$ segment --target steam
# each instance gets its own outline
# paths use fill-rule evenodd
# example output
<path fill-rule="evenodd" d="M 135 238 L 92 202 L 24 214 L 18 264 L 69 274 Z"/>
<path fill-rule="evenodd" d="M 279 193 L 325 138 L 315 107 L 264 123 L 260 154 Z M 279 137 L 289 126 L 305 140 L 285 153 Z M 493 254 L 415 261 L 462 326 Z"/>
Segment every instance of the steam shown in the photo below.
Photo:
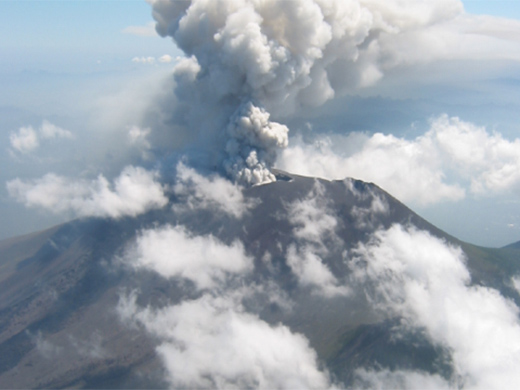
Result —
<path fill-rule="evenodd" d="M 318 106 L 337 95 L 356 88 L 372 85 L 382 77 L 385 69 L 403 61 L 392 49 L 400 39 L 411 33 L 451 20 L 462 12 L 462 5 L 458 0 L 428 1 L 378 1 L 372 0 L 344 1 L 304 0 L 300 1 L 252 0 L 197 0 L 187 1 L 165 0 L 151 0 L 157 31 L 161 36 L 170 36 L 189 58 L 179 63 L 175 68 L 176 96 L 183 104 L 179 108 L 177 121 L 193 134 L 199 148 L 208 149 L 209 164 L 216 164 L 237 182 L 253 185 L 277 180 L 270 171 L 278 151 L 288 146 L 288 127 L 270 119 L 270 114 L 280 117 L 306 106 Z"/>

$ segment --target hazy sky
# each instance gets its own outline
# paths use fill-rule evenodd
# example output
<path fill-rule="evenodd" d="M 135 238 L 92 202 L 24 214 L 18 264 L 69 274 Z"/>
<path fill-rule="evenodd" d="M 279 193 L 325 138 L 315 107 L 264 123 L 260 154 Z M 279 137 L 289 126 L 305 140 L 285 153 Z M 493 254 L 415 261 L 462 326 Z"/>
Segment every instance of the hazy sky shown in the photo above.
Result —
<path fill-rule="evenodd" d="M 318 142 L 342 166 L 354 166 L 345 173 L 375 182 L 444 230 L 464 240 L 483 245 L 500 246 L 520 239 L 520 179 L 497 191 L 491 190 L 492 177 L 514 160 L 520 123 L 520 54 L 520 29 L 515 21 L 520 19 L 520 1 L 463 1 L 466 14 L 492 16 L 505 19 L 469 19 L 465 21 L 462 55 L 438 54 L 435 47 L 423 47 L 418 61 L 403 47 L 403 57 L 411 66 L 388 68 L 383 79 L 365 88 L 354 90 L 317 108 L 289 116 L 276 115 L 277 120 L 290 128 L 289 153 L 277 164 L 284 167 L 299 167 L 302 173 L 329 175 L 313 166 L 300 166 L 292 160 L 299 147 L 319 159 L 315 147 Z M 161 38 L 155 33 L 150 5 L 142 1 L 9 1 L 0 1 L 0 110 L 1 182 L 36 180 L 49 172 L 81 180 L 93 180 L 101 174 L 111 180 L 129 164 L 156 167 L 147 138 L 168 100 L 161 99 L 171 88 L 171 73 L 177 57 L 183 55 L 170 38 Z M 425 165 L 424 175 L 440 175 L 438 189 L 444 185 L 446 191 L 428 200 L 424 193 L 400 191 L 403 186 L 419 186 L 422 177 L 395 178 L 393 186 L 388 177 L 381 178 L 375 173 L 362 176 L 372 168 L 359 169 L 363 156 L 359 153 L 381 152 L 379 141 L 370 137 L 377 133 L 395 137 L 395 145 L 453 160 L 449 167 L 440 166 L 435 159 L 424 161 L 408 160 L 411 165 Z M 31 232 L 77 216 L 73 211 L 58 214 L 17 203 L 4 184 L 0 189 L 0 238 Z M 443 145 L 425 150 L 425 143 L 439 139 L 449 127 L 466 130 L 457 144 L 476 148 L 464 152 L 471 156 L 482 154 L 481 161 L 460 160 L 461 149 Z M 476 150 L 481 144 L 498 145 L 499 153 L 494 149 Z M 403 156 L 399 148 L 390 150 L 385 146 L 388 155 Z M 489 158 L 495 170 L 481 167 Z M 163 102 L 161 110 L 153 109 L 157 101 Z M 168 141 L 182 144 L 181 136 Z M 471 132 L 473 144 L 463 138 Z M 431 52 L 433 60 L 423 53 Z"/>

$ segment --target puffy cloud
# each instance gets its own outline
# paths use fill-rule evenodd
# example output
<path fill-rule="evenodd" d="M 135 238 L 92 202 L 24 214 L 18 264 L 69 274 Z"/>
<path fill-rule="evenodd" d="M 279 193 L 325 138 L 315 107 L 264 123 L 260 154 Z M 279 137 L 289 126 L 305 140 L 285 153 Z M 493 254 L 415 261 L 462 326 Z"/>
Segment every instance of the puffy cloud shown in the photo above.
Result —
<path fill-rule="evenodd" d="M 170 63 L 174 60 L 170 55 L 166 54 L 158 58 L 158 61 L 161 63 Z"/>
<path fill-rule="evenodd" d="M 377 229 L 379 226 L 381 217 L 389 213 L 389 206 L 385 198 L 377 194 L 369 185 L 362 191 L 360 191 L 356 188 L 354 179 L 350 178 L 346 178 L 343 182 L 347 190 L 355 196 L 359 201 L 370 201 L 370 206 L 353 205 L 350 211 L 350 215 L 354 218 L 355 227 L 360 230 L 368 230 L 372 231 Z"/>
<path fill-rule="evenodd" d="M 315 244 L 322 248 L 324 239 L 335 235 L 335 229 L 338 222 L 329 207 L 328 200 L 325 196 L 324 187 L 316 180 L 313 188 L 305 198 L 301 200 L 297 200 L 287 205 L 288 217 L 289 222 L 294 226 L 294 234 L 296 238 Z"/>
<path fill-rule="evenodd" d="M 313 175 L 333 179 L 352 177 L 377 184 L 402 201 L 423 204 L 427 204 L 447 200 L 461 200 L 465 195 L 464 189 L 456 184 L 448 184 L 444 182 L 445 175 L 441 168 L 442 161 L 438 157 L 430 154 L 431 150 L 430 145 L 425 144 L 425 139 L 420 137 L 412 141 L 378 133 L 366 140 L 354 154 L 349 156 L 344 156 L 334 153 L 328 144 L 321 142 L 317 145 L 296 144 L 282 154 L 277 163 L 278 168 L 305 175 Z"/>
<path fill-rule="evenodd" d="M 163 186 L 156 180 L 157 174 L 139 167 L 127 166 L 114 181 L 113 186 L 102 174 L 94 181 L 78 180 L 73 180 L 50 173 L 39 179 L 31 181 L 23 181 L 17 178 L 6 183 L 9 194 L 19 202 L 29 207 L 40 207 L 55 213 L 71 212 L 80 217 L 90 216 L 119 218 L 125 216 L 136 216 L 151 209 L 164 207 L 168 203 L 168 199 L 165 195 Z"/>
<path fill-rule="evenodd" d="M 141 144 L 147 148 L 151 147 L 150 146 L 149 141 L 148 143 L 147 137 L 150 133 L 152 129 L 148 128 L 142 129 L 135 125 L 131 127 L 130 128 L 128 133 L 131 143 L 136 144 Z"/>
<path fill-rule="evenodd" d="M 425 205 L 447 200 L 454 201 L 464 198 L 467 191 L 476 194 L 497 193 L 520 188 L 520 138 L 510 141 L 504 138 L 498 133 L 491 133 L 470 123 L 443 115 L 432 121 L 431 127 L 426 133 L 411 140 L 377 133 L 370 137 L 366 136 L 352 135 L 344 137 L 344 142 L 353 141 L 358 146 L 348 155 L 343 155 L 334 151 L 331 142 L 325 138 L 317 141 L 313 144 L 305 144 L 300 139 L 282 153 L 277 161 L 277 167 L 300 174 L 319 176 L 331 179 L 338 179 L 348 176 L 374 182 L 379 185 L 402 201 Z"/>
<path fill-rule="evenodd" d="M 341 295 L 346 295 L 350 293 L 350 289 L 346 286 L 341 284 L 322 260 L 315 252 L 314 248 L 307 246 L 297 249 L 295 245 L 290 245 L 287 251 L 287 263 L 293 272 L 297 277 L 299 283 L 303 286 L 307 286 L 311 287 L 314 293 L 327 297 L 331 297 Z"/>
<path fill-rule="evenodd" d="M 119 311 L 125 319 L 132 319 L 143 326 L 162 341 L 157 350 L 163 359 L 172 388 L 214 388 L 309 389 L 325 389 L 331 386 L 328 374 L 319 369 L 316 354 L 305 337 L 291 332 L 289 328 L 283 325 L 270 326 L 255 315 L 245 312 L 241 305 L 228 296 L 214 297 L 208 294 L 196 299 L 160 309 L 138 308 L 135 303 L 135 296 L 127 297 L 121 300 Z"/>
<path fill-rule="evenodd" d="M 250 199 L 246 199 L 243 195 L 243 189 L 230 181 L 215 174 L 208 177 L 201 175 L 181 162 L 177 166 L 177 181 L 173 189 L 174 193 L 181 198 L 182 203 L 174 206 L 180 211 L 186 206 L 191 209 L 199 209 L 203 208 L 207 209 L 220 210 L 236 218 L 240 218 L 251 208 L 255 206 L 257 202 Z"/>
<path fill-rule="evenodd" d="M 520 293 L 520 276 L 514 276 L 511 280 L 513 286 L 518 293 L 519 295 Z"/>
<path fill-rule="evenodd" d="M 129 34 L 144 37 L 156 37 L 157 33 L 155 29 L 155 24 L 152 20 L 152 22 L 150 22 L 145 25 L 138 26 L 136 25 L 125 27 L 121 32 L 125 34 Z"/>
<path fill-rule="evenodd" d="M 321 256 L 326 256 L 329 251 L 328 246 L 339 239 L 334 232 L 338 222 L 329 207 L 328 200 L 325 196 L 324 187 L 316 180 L 314 186 L 306 197 L 301 200 L 296 200 L 287 205 L 288 220 L 293 226 L 293 233 L 299 245 L 292 244 L 288 247 L 286 257 L 289 266 L 301 285 L 311 287 L 313 292 L 326 297 L 349 294 L 349 290 L 346 286 L 342 286 L 324 262 Z"/>
<path fill-rule="evenodd" d="M 71 132 L 67 130 L 61 128 L 45 120 L 44 120 L 39 130 L 41 137 L 45 139 L 56 138 L 74 138 Z"/>
<path fill-rule="evenodd" d="M 351 264 L 354 280 L 370 287 L 365 289 L 373 304 L 388 316 L 400 316 L 403 320 L 403 326 L 421 329 L 433 343 L 443 346 L 450 353 L 457 386 L 465 388 L 492 388 L 517 387 L 520 383 L 517 367 L 520 362 L 520 334 L 519 309 L 513 302 L 501 296 L 497 290 L 477 285 L 470 286 L 470 275 L 465 265 L 465 258 L 461 249 L 447 244 L 443 241 L 413 227 L 405 228 L 398 224 L 386 230 L 377 231 L 367 244 L 360 244 Z"/>
<path fill-rule="evenodd" d="M 389 208 L 388 204 L 386 200 L 377 195 L 371 193 L 372 200 L 369 207 L 353 206 L 350 213 L 354 217 L 355 223 L 356 228 L 362 230 L 372 230 L 378 227 L 378 220 L 381 215 L 389 214 Z"/>
<path fill-rule="evenodd" d="M 480 128 L 456 118 L 450 118 L 443 116 L 433 122 L 432 129 L 426 134 L 440 151 L 442 157 L 450 160 L 455 169 L 462 175 L 471 180 L 471 191 L 475 193 L 492 192 L 500 192 L 512 188 L 518 189 L 520 182 L 520 138 L 513 141 L 506 140 L 498 133 L 489 134 L 484 128 Z"/>
<path fill-rule="evenodd" d="M 147 57 L 133 57 L 131 61 L 135 63 L 150 64 L 155 64 L 156 60 L 155 57 L 149 56 Z"/>
<path fill-rule="evenodd" d="M 27 153 L 32 151 L 39 147 L 39 143 L 38 136 L 35 130 L 30 126 L 26 127 L 21 127 L 17 133 L 11 133 L 10 138 L 10 142 L 12 147 L 16 150 L 22 153 Z"/>
<path fill-rule="evenodd" d="M 135 63 L 145 64 L 149 64 L 152 65 L 157 63 L 155 62 L 158 62 L 162 64 L 167 64 L 172 62 L 175 60 L 170 55 L 166 54 L 164 55 L 163 55 L 158 58 L 156 58 L 152 56 L 144 57 L 146 56 L 137 57 L 139 56 L 133 57 L 131 61 Z"/>
<path fill-rule="evenodd" d="M 131 144 L 135 146 L 142 151 L 142 155 L 143 159 L 149 158 L 148 152 L 151 147 L 148 137 L 151 132 L 151 128 L 141 128 L 134 125 L 129 128 L 128 133 L 129 140 Z"/>
<path fill-rule="evenodd" d="M 17 133 L 11 133 L 10 138 L 10 142 L 12 147 L 19 152 L 24 153 L 29 153 L 36 149 L 40 146 L 40 140 L 44 139 L 61 138 L 73 138 L 72 133 L 53 124 L 46 120 L 44 120 L 41 125 L 36 131 L 32 126 L 22 127 L 20 128 Z"/>
<path fill-rule="evenodd" d="M 145 230 L 139 234 L 136 242 L 127 252 L 125 258 L 134 266 L 138 268 L 146 268 L 154 271 L 167 278 L 184 278 L 190 280 L 200 289 L 216 287 L 220 282 L 224 282 L 229 275 L 245 273 L 253 269 L 253 259 L 247 255 L 241 242 L 235 241 L 228 246 L 211 235 L 205 236 L 195 236 L 188 232 L 184 227 L 167 225 L 160 228 Z"/>

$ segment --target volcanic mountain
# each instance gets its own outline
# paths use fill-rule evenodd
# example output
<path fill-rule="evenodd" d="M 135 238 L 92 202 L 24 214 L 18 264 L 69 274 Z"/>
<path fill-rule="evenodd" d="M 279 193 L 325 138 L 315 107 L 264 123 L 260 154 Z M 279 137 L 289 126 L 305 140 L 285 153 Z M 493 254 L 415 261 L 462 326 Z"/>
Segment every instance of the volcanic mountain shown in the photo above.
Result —
<path fill-rule="evenodd" d="M 168 206 L 136 217 L 79 219 L 46 230 L 0 242 L 0 388 L 77 388 L 252 387 L 269 388 L 378 387 L 415 387 L 426 384 L 467 387 L 497 383 L 477 370 L 464 353 L 469 347 L 473 358 L 483 351 L 464 339 L 463 335 L 490 336 L 474 332 L 473 323 L 458 325 L 457 313 L 471 323 L 500 317 L 490 309 L 480 316 L 477 308 L 465 316 L 465 308 L 475 304 L 511 309 L 510 337 L 520 330 L 516 316 L 520 299 L 513 277 L 520 272 L 519 246 L 501 249 L 484 248 L 464 243 L 436 228 L 376 185 L 350 179 L 331 181 L 276 172 L 277 182 L 245 188 L 234 187 L 222 197 L 193 185 L 171 190 Z M 496 357 L 506 350 L 488 328 Z M 493 371 L 493 361 L 483 368 Z M 508 376 L 507 365 L 501 375 Z"/>

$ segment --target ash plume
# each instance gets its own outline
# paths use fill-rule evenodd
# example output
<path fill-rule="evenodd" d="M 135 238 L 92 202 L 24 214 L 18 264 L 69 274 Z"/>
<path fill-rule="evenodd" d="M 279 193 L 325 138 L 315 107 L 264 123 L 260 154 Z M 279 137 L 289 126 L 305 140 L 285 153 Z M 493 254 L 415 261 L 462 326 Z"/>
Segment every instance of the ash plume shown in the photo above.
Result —
<path fill-rule="evenodd" d="M 170 36 L 187 57 L 176 66 L 174 73 L 176 97 L 179 101 L 176 108 L 175 119 L 206 157 L 208 166 L 216 166 L 237 182 L 252 185 L 274 181 L 276 177 L 269 171 L 275 161 L 276 153 L 288 145 L 288 128 L 270 117 L 281 118 L 303 107 L 318 106 L 337 95 L 361 87 L 373 84 L 381 78 L 385 69 L 403 61 L 392 47 L 396 38 L 452 19 L 463 11 L 462 4 L 457 0 L 430 1 L 322 0 L 280 1 L 272 0 L 150 0 L 157 31 L 163 37 Z"/>

